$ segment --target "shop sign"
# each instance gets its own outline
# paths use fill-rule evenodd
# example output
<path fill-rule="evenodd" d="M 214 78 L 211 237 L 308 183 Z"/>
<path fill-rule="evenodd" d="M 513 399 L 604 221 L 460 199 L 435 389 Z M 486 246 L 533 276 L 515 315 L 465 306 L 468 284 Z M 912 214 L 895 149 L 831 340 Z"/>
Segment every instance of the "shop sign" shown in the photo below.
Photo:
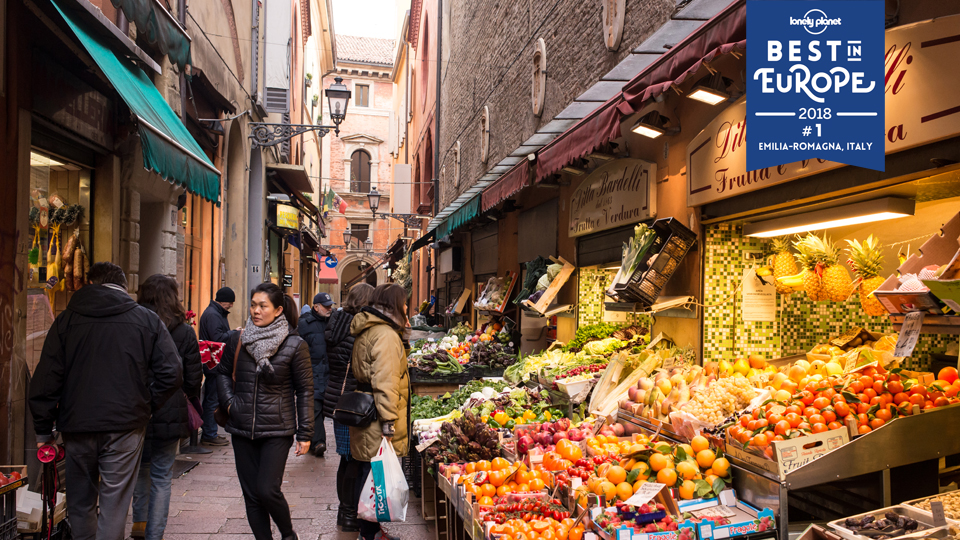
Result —
<path fill-rule="evenodd" d="M 282 286 L 285 288 L 289 288 L 293 287 L 293 275 L 291 274 L 284 274 L 283 277 L 282 282 Z"/>
<path fill-rule="evenodd" d="M 32 77 L 31 88 L 34 111 L 50 119 L 59 125 L 72 131 L 102 146 L 109 148 L 113 147 L 112 127 L 114 106 L 111 100 L 82 81 L 65 68 L 38 51 L 34 51 L 31 69 Z"/>
<path fill-rule="evenodd" d="M 568 235 L 573 238 L 646 220 L 656 216 L 656 164 L 637 159 L 621 159 L 609 162 L 590 173 L 571 196 L 571 209 Z"/>
<path fill-rule="evenodd" d="M 292 206 L 283 204 L 277 204 L 277 219 L 276 223 L 277 227 L 297 230 L 299 227 L 299 213 L 298 209 Z"/>
<path fill-rule="evenodd" d="M 960 95 L 955 91 L 960 85 L 960 70 L 951 69 L 960 53 L 960 14 L 888 30 L 885 34 L 885 154 L 894 153 L 960 134 Z M 750 171 L 746 167 L 746 97 L 742 98 L 722 112 L 691 141 L 687 148 L 688 206 L 700 206 L 843 166 L 838 163 L 815 159 Z"/>

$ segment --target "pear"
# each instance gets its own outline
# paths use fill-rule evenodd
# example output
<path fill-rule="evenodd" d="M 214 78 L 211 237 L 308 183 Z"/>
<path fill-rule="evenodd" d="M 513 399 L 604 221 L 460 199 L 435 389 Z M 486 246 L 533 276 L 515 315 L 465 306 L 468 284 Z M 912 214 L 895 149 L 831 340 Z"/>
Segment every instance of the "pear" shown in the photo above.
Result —
<path fill-rule="evenodd" d="M 733 368 L 734 372 L 738 373 L 742 375 L 747 375 L 750 370 L 750 365 L 747 361 L 740 357 L 734 364 Z"/>

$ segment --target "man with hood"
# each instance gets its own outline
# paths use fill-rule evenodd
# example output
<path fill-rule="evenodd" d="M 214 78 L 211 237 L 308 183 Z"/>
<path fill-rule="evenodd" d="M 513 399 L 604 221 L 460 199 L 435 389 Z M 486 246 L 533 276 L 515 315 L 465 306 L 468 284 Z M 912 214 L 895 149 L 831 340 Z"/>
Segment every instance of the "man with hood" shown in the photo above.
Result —
<path fill-rule="evenodd" d="M 227 317 L 235 302 L 235 293 L 230 287 L 223 287 L 216 292 L 215 298 L 204 311 L 199 322 L 199 340 L 226 343 L 232 331 L 229 324 Z M 226 446 L 228 443 L 225 437 L 219 435 L 219 428 L 215 420 L 214 413 L 219 404 L 218 393 L 216 379 L 209 368 L 203 365 L 204 381 L 202 392 L 202 428 L 201 443 L 214 446 Z"/>
<path fill-rule="evenodd" d="M 136 303 L 126 291 L 127 283 L 122 268 L 111 263 L 102 262 L 92 265 L 87 275 L 88 283 L 73 295 L 66 309 L 55 320 L 46 336 L 39 362 L 30 383 L 29 404 L 34 423 L 38 447 L 54 441 L 54 426 L 62 435 L 66 452 L 66 502 L 73 539 L 92 540 L 96 538 L 123 538 L 148 423 L 151 417 L 182 385 L 182 366 L 177 347 L 165 325 L 154 312 Z"/>
<path fill-rule="evenodd" d="M 300 337 L 306 341 L 310 349 L 314 381 L 314 403 L 315 429 L 310 451 L 317 457 L 323 457 L 326 447 L 326 436 L 323 413 L 323 401 L 329 375 L 329 368 L 325 336 L 325 331 L 334 303 L 329 294 L 321 292 L 314 296 L 312 309 L 300 317 L 297 330 Z"/>

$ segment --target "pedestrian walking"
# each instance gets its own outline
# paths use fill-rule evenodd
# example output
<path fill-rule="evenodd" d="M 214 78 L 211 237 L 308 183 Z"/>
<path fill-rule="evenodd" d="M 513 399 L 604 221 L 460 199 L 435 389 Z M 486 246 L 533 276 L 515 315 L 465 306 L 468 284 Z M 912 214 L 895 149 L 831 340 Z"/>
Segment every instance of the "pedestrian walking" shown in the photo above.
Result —
<path fill-rule="evenodd" d="M 351 369 L 357 381 L 357 391 L 373 394 L 378 419 L 365 428 L 350 427 L 351 462 L 349 476 L 356 480 L 355 488 L 356 504 L 358 504 L 363 485 L 371 470 L 370 461 L 378 454 L 383 437 L 390 440 L 398 457 L 406 456 L 408 449 L 408 418 L 409 384 L 406 353 L 401 335 L 407 326 L 406 306 L 407 292 L 397 284 L 384 284 L 375 288 L 369 307 L 364 307 L 351 323 L 351 332 L 355 337 Z M 381 540 L 390 538 L 379 524 L 359 519 L 360 536 L 364 540 Z"/>
<path fill-rule="evenodd" d="M 204 311 L 199 320 L 199 340 L 227 343 L 232 332 L 227 317 L 235 302 L 235 293 L 230 287 L 223 287 L 216 292 L 215 298 Z M 219 435 L 219 429 L 214 417 L 214 412 L 219 403 L 216 379 L 212 374 L 212 370 L 204 365 L 202 369 L 205 380 L 202 390 L 202 427 L 201 444 L 216 446 L 226 446 L 228 442 L 225 437 Z"/>
<path fill-rule="evenodd" d="M 315 457 L 323 457 L 326 450 L 326 434 L 323 415 L 323 401 L 329 374 L 329 366 L 325 336 L 325 330 L 334 305 L 332 298 L 328 293 L 317 293 L 313 300 L 312 308 L 300 318 L 298 325 L 298 333 L 308 344 L 310 351 L 313 372 L 314 404 L 314 413 L 315 427 L 313 439 L 311 443 L 311 451 Z"/>
<path fill-rule="evenodd" d="M 351 360 L 355 339 L 350 332 L 351 323 L 358 312 L 370 302 L 375 287 L 365 283 L 358 283 L 352 287 L 342 307 L 333 312 L 326 326 L 325 334 L 330 370 L 322 407 L 324 416 L 332 418 L 339 399 L 344 392 L 354 392 L 358 384 L 351 371 Z M 357 519 L 357 502 L 358 496 L 354 494 L 356 479 L 349 477 L 350 445 L 349 427 L 333 421 L 333 425 L 336 442 L 336 453 L 341 457 L 337 473 L 337 492 L 339 501 L 337 523 L 344 532 L 359 532 L 359 525 Z"/>
<path fill-rule="evenodd" d="M 91 265 L 87 275 L 88 284 L 74 293 L 66 309 L 55 320 L 46 336 L 40 359 L 31 381 L 29 403 L 39 446 L 54 440 L 54 426 L 62 434 L 66 453 L 66 502 L 73 538 L 77 540 L 119 540 L 123 538 L 147 426 L 151 416 L 182 386 L 182 366 L 175 343 L 165 325 L 155 313 L 135 302 L 126 291 L 127 283 L 122 268 L 111 263 L 102 262 Z"/>
<path fill-rule="evenodd" d="M 156 313 L 169 331 L 177 348 L 182 365 L 183 381 L 182 392 L 177 392 L 161 407 L 154 413 L 147 427 L 146 437 L 133 497 L 133 526 L 131 537 L 149 540 L 162 540 L 168 516 L 171 493 L 172 470 L 181 439 L 191 436 L 188 421 L 188 399 L 199 398 L 202 376 L 201 362 L 197 335 L 187 322 L 185 311 L 178 298 L 178 284 L 172 277 L 156 274 L 146 279 L 141 285 L 138 295 L 138 303 Z"/>
<path fill-rule="evenodd" d="M 296 539 L 287 502 L 281 490 L 282 479 L 290 447 L 297 438 L 296 456 L 308 453 L 314 429 L 313 398 L 313 378 L 309 347 L 297 333 L 297 310 L 295 302 L 273 283 L 262 283 L 251 292 L 250 316 L 243 330 L 229 342 L 216 371 L 221 410 L 226 412 L 226 430 L 232 435 L 237 471 L 243 494 L 248 522 L 256 540 L 271 540 L 271 518 L 278 528 L 283 540 Z"/>

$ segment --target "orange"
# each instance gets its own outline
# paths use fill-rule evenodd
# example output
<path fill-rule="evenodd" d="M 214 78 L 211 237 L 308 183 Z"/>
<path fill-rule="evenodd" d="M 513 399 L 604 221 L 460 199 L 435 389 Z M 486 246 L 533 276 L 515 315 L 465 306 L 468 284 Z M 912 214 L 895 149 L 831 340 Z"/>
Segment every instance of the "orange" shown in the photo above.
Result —
<path fill-rule="evenodd" d="M 491 467 L 491 463 L 489 461 L 485 460 L 480 460 L 482 461 L 477 462 L 475 467 L 477 471 L 489 471 Z"/>
<path fill-rule="evenodd" d="M 633 494 L 633 488 L 629 483 L 625 482 L 621 482 L 616 486 L 617 496 L 619 499 L 625 501 L 630 498 Z"/>
<path fill-rule="evenodd" d="M 526 483 L 522 483 L 517 486 L 517 491 L 522 492 L 526 492 L 530 491 L 530 485 Z"/>
<path fill-rule="evenodd" d="M 606 478 L 612 483 L 619 484 L 624 482 L 627 474 L 624 468 L 619 466 L 613 466 L 609 468 L 606 474 Z"/>
<path fill-rule="evenodd" d="M 547 529 L 540 534 L 540 540 L 557 540 L 557 535 L 553 529 Z"/>
<path fill-rule="evenodd" d="M 491 469 L 494 471 L 498 471 L 507 468 L 510 464 L 505 458 L 499 457 L 495 457 L 491 462 Z"/>
<path fill-rule="evenodd" d="M 680 477 L 686 480 L 691 480 L 699 473 L 699 469 L 694 464 L 687 461 L 684 461 L 676 465 L 676 471 Z"/>
<path fill-rule="evenodd" d="M 507 475 L 506 471 L 500 470 L 496 470 L 490 472 L 488 476 L 488 482 L 495 487 L 499 487 L 503 484 L 505 480 Z"/>
<path fill-rule="evenodd" d="M 537 521 L 532 521 L 531 523 L 533 530 L 539 534 L 548 529 L 550 526 L 548 522 L 543 520 L 539 520 Z"/>
<path fill-rule="evenodd" d="M 612 482 L 608 481 L 603 481 L 600 486 L 601 493 L 604 497 L 608 504 L 612 501 L 617 497 L 617 487 Z"/>
<path fill-rule="evenodd" d="M 729 474 L 730 463 L 726 458 L 722 457 L 716 459 L 713 463 L 711 467 L 716 475 L 720 477 L 725 477 Z"/>
<path fill-rule="evenodd" d="M 572 527 L 575 523 L 574 519 L 567 517 L 569 518 L 566 518 L 561 521 L 561 525 L 565 526 L 568 529 Z"/>
<path fill-rule="evenodd" d="M 503 485 L 502 485 L 497 488 L 496 492 L 498 496 L 502 497 L 511 492 L 509 486 Z"/>
<path fill-rule="evenodd" d="M 606 477 L 608 471 L 611 469 L 612 465 L 610 463 L 606 462 L 599 465 L 597 469 L 597 475 L 602 478 Z"/>
<path fill-rule="evenodd" d="M 705 481 L 711 486 L 713 486 L 713 484 L 719 477 L 713 474 L 712 474 L 705 476 L 704 481 Z"/>
<path fill-rule="evenodd" d="M 694 498 L 694 494 L 696 490 L 696 485 L 693 481 L 689 480 L 685 480 L 679 489 L 680 498 L 688 500 Z"/>
<path fill-rule="evenodd" d="M 673 487 L 676 483 L 677 479 L 677 474 L 674 469 L 664 468 L 659 471 L 657 475 L 657 481 L 669 487 Z"/>
<path fill-rule="evenodd" d="M 639 473 L 640 476 L 649 476 L 650 466 L 645 462 L 639 461 L 629 469 L 632 471 L 637 470 L 641 471 Z"/>
<path fill-rule="evenodd" d="M 701 468 L 707 469 L 712 467 L 716 458 L 715 454 L 712 450 L 706 449 L 697 453 L 696 459 Z"/>
<path fill-rule="evenodd" d="M 590 492 L 599 494 L 598 489 L 597 489 L 601 481 L 597 476 L 592 476 L 587 480 L 586 487 Z"/>
<path fill-rule="evenodd" d="M 473 494 L 478 497 L 482 494 L 479 487 L 472 483 L 466 483 L 465 486 L 465 491 L 466 491 Z"/>
<path fill-rule="evenodd" d="M 472 462 L 468 462 L 465 466 L 465 472 L 468 474 L 472 473 L 476 471 L 476 464 Z"/>
<path fill-rule="evenodd" d="M 571 529 L 568 534 L 568 540 L 582 540 L 584 531 L 584 529 L 582 526 L 578 526 Z M 520 539 L 515 539 L 518 540 Z"/>
<path fill-rule="evenodd" d="M 667 458 L 663 454 L 655 453 L 649 457 L 650 468 L 655 472 L 658 472 L 663 469 L 667 467 L 669 462 Z"/>
<path fill-rule="evenodd" d="M 513 538 L 515 540 L 530 540 L 530 538 L 528 534 L 524 532 L 520 531 L 514 533 Z"/>
<path fill-rule="evenodd" d="M 644 478 L 636 481 L 632 487 L 634 491 L 634 492 L 639 491 L 640 487 L 645 483 L 647 482 L 646 478 Z"/>
<path fill-rule="evenodd" d="M 696 435 L 691 441 L 691 448 L 693 449 L 694 453 L 698 453 L 709 448 L 709 441 L 704 437 L 700 435 Z"/>
<path fill-rule="evenodd" d="M 518 472 L 514 477 L 514 480 L 519 484 L 523 484 L 527 483 L 531 480 L 536 477 L 535 473 L 531 471 L 524 471 L 526 470 Z"/>
<path fill-rule="evenodd" d="M 493 501 L 492 497 L 488 496 L 479 497 L 478 504 L 484 506 L 488 506 L 493 505 Z"/>
<path fill-rule="evenodd" d="M 556 528 L 556 533 L 555 540 L 568 540 L 569 527 L 567 527 L 562 525 Z"/>
<path fill-rule="evenodd" d="M 531 491 L 539 491 L 544 489 L 545 485 L 544 481 L 539 478 L 535 478 L 529 482 L 529 486 Z"/>
<path fill-rule="evenodd" d="M 489 483 L 481 485 L 481 490 L 483 495 L 489 497 L 496 495 L 497 487 Z"/>

